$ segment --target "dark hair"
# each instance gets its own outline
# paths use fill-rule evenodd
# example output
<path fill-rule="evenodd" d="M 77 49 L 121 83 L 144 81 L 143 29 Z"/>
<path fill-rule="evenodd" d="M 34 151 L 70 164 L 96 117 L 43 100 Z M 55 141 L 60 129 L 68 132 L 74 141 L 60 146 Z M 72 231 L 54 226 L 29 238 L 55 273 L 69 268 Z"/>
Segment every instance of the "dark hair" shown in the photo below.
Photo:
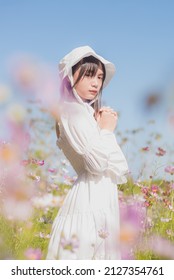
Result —
<path fill-rule="evenodd" d="M 95 76 L 96 73 L 99 67 L 102 67 L 103 73 L 103 82 L 104 82 L 106 74 L 105 68 L 103 63 L 99 60 L 93 56 L 87 56 L 89 57 L 85 57 L 82 59 L 76 64 L 72 67 L 72 72 L 73 76 L 74 74 L 80 67 L 80 71 L 78 77 L 73 86 L 74 87 L 87 72 L 91 77 Z M 102 82 L 102 86 L 103 88 L 103 84 Z M 102 88 L 101 89 L 102 91 Z"/>
<path fill-rule="evenodd" d="M 74 87 L 86 73 L 90 76 L 92 77 L 96 75 L 98 68 L 101 67 L 103 71 L 103 77 L 102 84 L 98 98 L 91 106 L 92 106 L 97 113 L 101 106 L 101 98 L 103 86 L 104 81 L 106 76 L 106 72 L 104 64 L 99 60 L 93 56 L 87 56 L 89 57 L 85 57 L 72 67 L 72 72 L 73 76 L 74 74 L 80 67 L 80 71 L 76 81 L 75 82 L 73 86 Z"/>

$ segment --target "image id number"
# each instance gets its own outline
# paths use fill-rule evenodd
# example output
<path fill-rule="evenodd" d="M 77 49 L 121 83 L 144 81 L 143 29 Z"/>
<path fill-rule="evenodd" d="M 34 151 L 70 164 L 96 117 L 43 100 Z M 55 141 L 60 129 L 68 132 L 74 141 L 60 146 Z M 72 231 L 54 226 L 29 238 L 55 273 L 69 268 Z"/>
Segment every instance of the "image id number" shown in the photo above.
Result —
<path fill-rule="evenodd" d="M 163 268 L 161 267 L 157 268 L 159 267 L 105 267 L 105 271 L 104 275 L 164 275 L 163 270 Z"/>

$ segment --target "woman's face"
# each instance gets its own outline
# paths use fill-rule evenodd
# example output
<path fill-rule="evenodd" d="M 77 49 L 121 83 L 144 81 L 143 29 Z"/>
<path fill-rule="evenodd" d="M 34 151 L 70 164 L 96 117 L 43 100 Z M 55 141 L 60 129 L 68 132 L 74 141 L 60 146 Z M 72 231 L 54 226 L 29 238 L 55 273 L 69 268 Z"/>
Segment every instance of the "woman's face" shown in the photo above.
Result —
<path fill-rule="evenodd" d="M 98 94 L 99 93 L 103 83 L 103 78 L 104 74 L 102 68 L 103 67 L 99 67 L 95 75 L 93 76 L 86 72 L 79 81 L 74 87 L 77 93 L 82 99 L 84 101 L 89 100 L 93 100 Z M 73 76 L 74 82 L 75 83 L 78 77 L 80 71 L 80 67 L 74 74 Z"/>

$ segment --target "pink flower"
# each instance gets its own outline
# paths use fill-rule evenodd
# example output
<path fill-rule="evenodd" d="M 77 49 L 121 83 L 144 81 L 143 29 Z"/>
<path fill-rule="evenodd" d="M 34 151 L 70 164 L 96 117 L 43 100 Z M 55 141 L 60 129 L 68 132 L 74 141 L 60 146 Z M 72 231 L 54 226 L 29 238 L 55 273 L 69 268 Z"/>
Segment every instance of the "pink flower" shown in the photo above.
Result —
<path fill-rule="evenodd" d="M 174 244 L 168 240 L 163 238 L 159 236 L 152 236 L 149 241 L 148 244 L 149 249 L 159 257 L 161 257 L 167 259 L 174 259 Z"/>
<path fill-rule="evenodd" d="M 27 160 L 23 160 L 21 161 L 21 165 L 26 166 L 30 164 L 31 162 L 31 160 L 29 159 Z"/>
<path fill-rule="evenodd" d="M 48 171 L 51 173 L 55 173 L 57 170 L 53 168 L 49 168 Z"/>
<path fill-rule="evenodd" d="M 73 254 L 75 251 L 79 246 L 79 241 L 76 235 L 71 235 L 73 236 L 69 239 L 66 239 L 62 234 L 61 241 L 60 243 L 63 248 L 63 249 L 71 251 Z"/>
<path fill-rule="evenodd" d="M 147 195 L 149 193 L 149 189 L 147 187 L 143 187 L 142 190 L 143 193 Z"/>
<path fill-rule="evenodd" d="M 42 253 L 40 248 L 35 248 L 37 249 L 33 248 L 30 248 L 26 250 L 25 253 L 26 258 L 30 260 L 40 260 L 42 257 Z"/>
<path fill-rule="evenodd" d="M 152 185 L 151 187 L 152 193 L 157 193 L 159 189 L 160 188 L 156 185 Z"/>
<path fill-rule="evenodd" d="M 156 152 L 156 155 L 159 156 L 164 156 L 166 153 L 167 152 L 163 149 L 159 147 L 158 148 L 158 152 Z"/>
<path fill-rule="evenodd" d="M 40 166 L 44 165 L 44 160 L 41 160 L 33 159 L 31 160 L 32 164 L 35 164 Z"/>
<path fill-rule="evenodd" d="M 174 166 L 167 166 L 164 170 L 166 171 L 164 172 L 170 173 L 172 176 L 174 173 Z"/>
<path fill-rule="evenodd" d="M 149 207 L 150 205 L 151 204 L 147 201 L 145 201 L 144 204 L 145 207 Z"/>
<path fill-rule="evenodd" d="M 145 151 L 149 151 L 149 147 L 147 146 L 145 147 L 144 147 L 140 150 Z"/>

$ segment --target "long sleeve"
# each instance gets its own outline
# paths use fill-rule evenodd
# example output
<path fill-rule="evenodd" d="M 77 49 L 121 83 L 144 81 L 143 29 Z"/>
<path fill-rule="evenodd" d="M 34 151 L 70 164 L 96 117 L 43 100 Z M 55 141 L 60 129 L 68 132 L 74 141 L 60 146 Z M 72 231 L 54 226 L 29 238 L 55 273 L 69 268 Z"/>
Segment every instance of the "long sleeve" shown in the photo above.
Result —
<path fill-rule="evenodd" d="M 72 115 L 68 117 L 62 117 L 61 120 L 66 136 L 69 142 L 75 151 L 83 157 L 84 165 L 86 170 L 93 174 L 100 174 L 106 170 L 110 170 L 115 175 L 116 181 L 119 184 L 125 183 L 127 181 L 125 176 L 128 172 L 128 168 L 126 160 L 116 140 L 114 133 L 106 130 L 102 130 L 98 127 L 96 122 L 89 120 L 89 115 L 83 113 L 79 111 Z"/>

